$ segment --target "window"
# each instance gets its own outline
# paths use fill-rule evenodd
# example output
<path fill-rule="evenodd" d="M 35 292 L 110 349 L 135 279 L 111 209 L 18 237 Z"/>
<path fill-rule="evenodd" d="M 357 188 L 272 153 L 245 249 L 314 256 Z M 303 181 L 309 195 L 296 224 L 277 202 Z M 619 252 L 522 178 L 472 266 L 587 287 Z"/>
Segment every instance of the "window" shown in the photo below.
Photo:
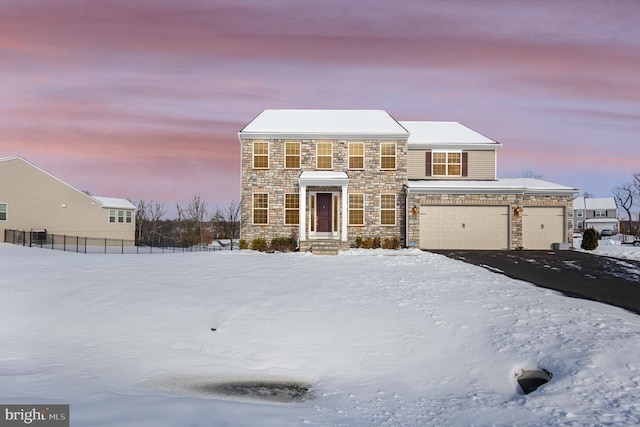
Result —
<path fill-rule="evenodd" d="M 396 223 L 395 219 L 396 215 L 396 194 L 382 194 L 381 197 L 380 222 L 381 225 L 395 225 Z"/>
<path fill-rule="evenodd" d="M 3 221 L 7 220 L 7 204 L 5 203 L 0 203 L 0 220 L 4 220 Z"/>
<path fill-rule="evenodd" d="M 253 168 L 258 169 L 268 169 L 269 165 L 269 146 L 268 142 L 253 142 Z"/>
<path fill-rule="evenodd" d="M 349 153 L 349 169 L 364 169 L 364 143 L 360 142 L 350 142 L 348 147 Z"/>
<path fill-rule="evenodd" d="M 328 142 L 317 142 L 317 169 L 332 169 L 332 159 L 333 155 L 332 150 L 332 143 Z"/>
<path fill-rule="evenodd" d="M 132 223 L 132 211 L 126 211 L 126 223 Z"/>
<path fill-rule="evenodd" d="M 132 223 L 132 211 L 126 211 L 122 210 L 110 209 L 109 212 L 109 223 Z"/>
<path fill-rule="evenodd" d="M 285 142 L 285 168 L 290 169 L 300 169 L 300 156 L 301 152 L 300 147 L 300 142 Z"/>
<path fill-rule="evenodd" d="M 381 155 L 380 159 L 381 163 L 381 169 L 389 170 L 396 169 L 396 143 L 381 143 Z"/>
<path fill-rule="evenodd" d="M 433 152 L 432 161 L 432 176 L 462 176 L 462 152 Z"/>
<path fill-rule="evenodd" d="M 577 229 L 579 229 L 579 230 L 583 229 L 583 221 L 578 221 L 577 224 Z"/>
<path fill-rule="evenodd" d="M 268 224 L 268 193 L 254 193 L 253 196 L 253 224 Z"/>
<path fill-rule="evenodd" d="M 124 223 L 124 211 L 120 210 L 118 212 L 118 223 Z"/>
<path fill-rule="evenodd" d="M 299 194 L 295 193 L 285 194 L 285 225 L 299 225 Z"/>
<path fill-rule="evenodd" d="M 112 209 L 110 210 L 109 211 L 109 222 L 111 223 L 115 223 L 116 221 L 116 210 Z"/>
<path fill-rule="evenodd" d="M 594 215 L 596 218 L 601 217 L 607 217 L 607 211 L 605 210 L 595 210 Z"/>
<path fill-rule="evenodd" d="M 349 194 L 348 219 L 349 225 L 364 225 L 364 194 Z"/>
<path fill-rule="evenodd" d="M 582 211 L 584 210 L 577 210 L 576 213 L 577 217 L 581 217 L 579 218 L 583 217 L 584 212 Z"/>

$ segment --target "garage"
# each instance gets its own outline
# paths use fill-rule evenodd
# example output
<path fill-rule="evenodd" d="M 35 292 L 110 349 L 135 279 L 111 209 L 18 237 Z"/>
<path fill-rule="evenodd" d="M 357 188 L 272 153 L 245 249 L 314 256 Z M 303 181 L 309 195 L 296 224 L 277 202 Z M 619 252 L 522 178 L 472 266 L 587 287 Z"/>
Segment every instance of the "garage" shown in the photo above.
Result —
<path fill-rule="evenodd" d="M 565 216 L 563 207 L 530 207 L 528 206 L 523 208 L 522 216 L 523 236 L 523 248 L 531 250 L 544 250 L 551 249 L 554 243 L 565 242 Z"/>
<path fill-rule="evenodd" d="M 509 206 L 455 206 L 429 205 L 420 207 L 420 249 L 509 249 Z"/>

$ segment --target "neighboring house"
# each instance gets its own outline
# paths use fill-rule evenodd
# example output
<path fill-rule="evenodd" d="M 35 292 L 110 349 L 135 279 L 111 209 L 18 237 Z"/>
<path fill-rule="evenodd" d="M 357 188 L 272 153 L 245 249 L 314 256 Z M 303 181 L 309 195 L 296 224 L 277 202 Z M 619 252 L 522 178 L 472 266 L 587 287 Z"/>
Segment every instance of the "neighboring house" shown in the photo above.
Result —
<path fill-rule="evenodd" d="M 9 230 L 42 231 L 52 234 L 85 237 L 135 240 L 135 206 L 125 199 L 98 197 L 94 197 L 74 188 L 20 157 L 0 158 L 0 229 Z"/>
<path fill-rule="evenodd" d="M 254 238 L 294 237 L 299 240 L 301 250 L 313 250 L 314 246 L 332 242 L 342 248 L 354 245 L 357 238 L 398 239 L 403 246 L 431 249 L 550 249 L 553 243 L 570 243 L 573 215 L 572 201 L 577 189 L 534 179 L 496 179 L 497 154 L 502 145 L 456 122 L 399 122 L 382 110 L 265 110 L 239 132 L 242 154 L 242 199 L 241 238 L 250 243 Z"/>
<path fill-rule="evenodd" d="M 613 197 L 603 198 L 592 198 L 576 197 L 573 203 L 575 222 L 575 231 L 581 232 L 588 228 L 593 228 L 599 232 L 605 229 L 611 230 L 615 233 L 618 233 L 620 229 L 620 223 L 617 217 L 618 213 L 617 206 Z"/>

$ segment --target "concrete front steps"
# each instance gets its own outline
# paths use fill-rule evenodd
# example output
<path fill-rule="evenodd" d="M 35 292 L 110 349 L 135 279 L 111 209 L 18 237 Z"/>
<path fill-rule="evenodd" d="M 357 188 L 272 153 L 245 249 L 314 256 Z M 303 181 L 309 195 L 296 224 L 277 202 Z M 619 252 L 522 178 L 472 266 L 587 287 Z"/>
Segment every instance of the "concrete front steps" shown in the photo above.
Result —
<path fill-rule="evenodd" d="M 300 252 L 310 252 L 317 255 L 337 255 L 339 251 L 349 250 L 349 246 L 347 242 L 343 242 L 339 240 L 311 240 L 307 241 L 300 242 Z"/>

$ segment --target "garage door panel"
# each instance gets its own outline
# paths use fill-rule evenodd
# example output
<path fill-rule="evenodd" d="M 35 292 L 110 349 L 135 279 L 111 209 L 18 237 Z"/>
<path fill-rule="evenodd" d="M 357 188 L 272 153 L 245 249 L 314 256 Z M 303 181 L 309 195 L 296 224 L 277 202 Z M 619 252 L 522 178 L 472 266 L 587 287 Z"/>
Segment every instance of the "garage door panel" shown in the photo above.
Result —
<path fill-rule="evenodd" d="M 523 248 L 533 250 L 544 250 L 552 248 L 553 243 L 564 242 L 565 230 L 565 217 L 564 208 L 560 207 L 525 207 L 523 210 L 522 224 L 523 230 Z"/>
<path fill-rule="evenodd" d="M 505 206 L 420 206 L 420 247 L 424 249 L 507 249 L 509 240 L 509 208 Z"/>

